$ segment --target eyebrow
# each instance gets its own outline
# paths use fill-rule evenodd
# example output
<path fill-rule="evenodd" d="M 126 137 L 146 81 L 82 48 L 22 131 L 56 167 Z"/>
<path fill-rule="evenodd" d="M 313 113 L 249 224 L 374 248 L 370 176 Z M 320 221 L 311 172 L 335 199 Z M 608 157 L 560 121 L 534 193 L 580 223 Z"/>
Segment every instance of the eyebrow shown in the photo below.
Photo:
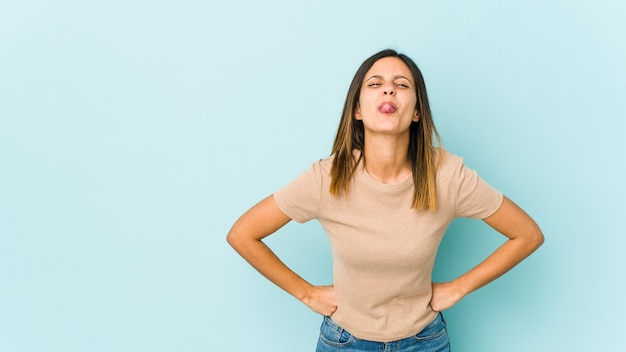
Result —
<path fill-rule="evenodd" d="M 397 75 L 393 77 L 393 80 L 400 79 L 404 79 L 408 80 L 412 85 L 414 83 L 407 77 L 403 75 Z M 371 79 L 375 79 L 373 78 L 380 79 L 384 79 L 383 76 L 379 75 L 374 75 L 365 80 L 366 82 L 370 80 Z"/>

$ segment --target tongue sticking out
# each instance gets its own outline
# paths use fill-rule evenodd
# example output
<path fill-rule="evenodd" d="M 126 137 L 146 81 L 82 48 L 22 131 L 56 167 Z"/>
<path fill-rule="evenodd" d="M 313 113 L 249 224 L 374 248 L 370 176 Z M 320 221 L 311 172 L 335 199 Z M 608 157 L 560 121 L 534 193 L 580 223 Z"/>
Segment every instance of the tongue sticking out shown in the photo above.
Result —
<path fill-rule="evenodd" d="M 396 110 L 396 106 L 390 103 L 384 103 L 379 106 L 379 111 L 386 114 L 394 113 Z"/>

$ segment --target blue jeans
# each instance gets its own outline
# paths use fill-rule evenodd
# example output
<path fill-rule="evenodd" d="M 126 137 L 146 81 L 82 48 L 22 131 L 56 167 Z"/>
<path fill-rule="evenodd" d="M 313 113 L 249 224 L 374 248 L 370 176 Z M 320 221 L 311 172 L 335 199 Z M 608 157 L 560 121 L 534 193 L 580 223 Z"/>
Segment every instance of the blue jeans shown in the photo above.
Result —
<path fill-rule="evenodd" d="M 365 352 L 369 351 L 388 352 L 450 352 L 450 343 L 446 328 L 446 323 L 441 312 L 437 317 L 418 334 L 404 339 L 390 342 L 378 342 L 359 339 L 355 337 L 336 324 L 330 317 L 325 317 L 320 330 L 320 335 L 317 346 L 316 352 Z"/>

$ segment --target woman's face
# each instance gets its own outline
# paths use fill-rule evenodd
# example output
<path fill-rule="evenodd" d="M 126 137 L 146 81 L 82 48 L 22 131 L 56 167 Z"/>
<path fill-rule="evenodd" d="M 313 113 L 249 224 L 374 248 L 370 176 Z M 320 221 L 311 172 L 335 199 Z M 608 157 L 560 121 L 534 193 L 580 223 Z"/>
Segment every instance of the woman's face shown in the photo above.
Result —
<path fill-rule="evenodd" d="M 395 57 L 385 57 L 375 62 L 366 74 L 362 84 L 358 103 L 355 113 L 355 119 L 363 121 L 366 134 L 401 134 L 408 133 L 411 122 L 420 120 L 416 107 L 417 98 L 414 79 L 412 73 L 403 61 Z"/>

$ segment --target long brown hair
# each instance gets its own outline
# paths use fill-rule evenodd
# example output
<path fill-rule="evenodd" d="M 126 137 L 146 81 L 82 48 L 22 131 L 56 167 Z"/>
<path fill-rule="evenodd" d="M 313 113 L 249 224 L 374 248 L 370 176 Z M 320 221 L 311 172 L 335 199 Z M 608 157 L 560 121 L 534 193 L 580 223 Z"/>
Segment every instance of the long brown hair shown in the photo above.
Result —
<path fill-rule="evenodd" d="M 396 57 L 403 61 L 412 73 L 415 82 L 417 99 L 416 108 L 420 118 L 410 126 L 410 138 L 407 155 L 411 165 L 414 187 L 414 191 L 412 207 L 419 210 L 425 209 L 433 211 L 437 208 L 436 183 L 436 173 L 438 164 L 437 155 L 437 149 L 441 144 L 441 140 L 435 127 L 430 108 L 423 76 L 414 61 L 407 56 L 390 49 L 386 49 L 371 56 L 362 63 L 352 80 L 348 91 L 336 137 L 333 145 L 331 154 L 335 155 L 330 172 L 331 178 L 330 193 L 336 196 L 348 192 L 350 182 L 360 162 L 365 162 L 364 145 L 364 127 L 362 121 L 355 119 L 354 115 L 359 102 L 360 90 L 366 74 L 376 61 L 386 57 Z M 360 151 L 357 158 L 353 152 L 355 149 Z"/>

